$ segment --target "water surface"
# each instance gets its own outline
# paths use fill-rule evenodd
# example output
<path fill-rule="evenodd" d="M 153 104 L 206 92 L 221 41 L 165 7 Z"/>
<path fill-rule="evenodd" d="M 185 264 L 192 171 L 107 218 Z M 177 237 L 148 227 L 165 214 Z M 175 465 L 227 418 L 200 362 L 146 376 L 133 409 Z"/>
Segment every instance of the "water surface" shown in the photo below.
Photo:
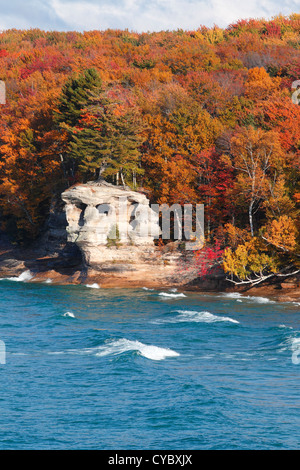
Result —
<path fill-rule="evenodd" d="M 187 293 L 180 295 L 175 291 L 101 289 L 96 286 L 62 286 L 2 280 L 0 284 L 0 339 L 6 343 L 6 364 L 0 364 L 1 381 L 0 402 L 0 449 L 298 449 L 300 441 L 299 382 L 300 365 L 295 361 L 298 349 L 300 358 L 300 305 L 296 303 L 276 303 L 262 297 L 218 294 Z"/>

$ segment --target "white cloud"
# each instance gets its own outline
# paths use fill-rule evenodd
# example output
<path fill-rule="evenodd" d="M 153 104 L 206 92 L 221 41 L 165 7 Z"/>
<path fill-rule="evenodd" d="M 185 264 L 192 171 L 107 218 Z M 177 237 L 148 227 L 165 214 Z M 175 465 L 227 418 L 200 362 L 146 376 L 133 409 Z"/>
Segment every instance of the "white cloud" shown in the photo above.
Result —
<path fill-rule="evenodd" d="M 30 0 L 25 3 L 20 0 L 11 0 L 7 5 L 3 5 L 1 11 L 0 28 L 20 28 L 39 27 L 43 29 L 74 30 L 81 31 L 85 30 L 115 28 L 126 29 L 138 31 L 148 31 L 171 30 L 179 28 L 186 29 L 195 29 L 202 25 L 212 26 L 214 24 L 224 27 L 233 22 L 243 18 L 270 18 L 280 13 L 287 14 L 299 11 L 300 0 L 249 0 L 245 2 L 237 0 L 154 0 L 150 2 L 146 0 Z"/>
<path fill-rule="evenodd" d="M 287 14 L 298 11 L 300 0 L 283 1 L 277 0 L 249 0 L 243 3 L 239 0 L 154 0 L 149 3 L 145 0 L 116 0 L 112 2 L 108 0 L 88 1 L 51 0 L 51 4 L 57 16 L 69 26 L 81 30 L 115 28 L 128 29 L 140 31 L 156 31 L 164 29 L 194 29 L 202 25 L 212 26 L 214 24 L 224 27 L 240 18 L 269 18 L 280 13 Z"/>

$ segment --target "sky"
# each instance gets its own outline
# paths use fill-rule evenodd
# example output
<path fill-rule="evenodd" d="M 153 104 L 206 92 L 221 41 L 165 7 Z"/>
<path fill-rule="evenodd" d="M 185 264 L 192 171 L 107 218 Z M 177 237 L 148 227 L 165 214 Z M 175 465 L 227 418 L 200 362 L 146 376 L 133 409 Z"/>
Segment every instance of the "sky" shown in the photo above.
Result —
<path fill-rule="evenodd" d="M 278 14 L 288 15 L 292 13 L 300 13 L 300 0 L 157 0 L 5 0 L 0 0 L 0 31 L 13 28 L 19 29 L 38 28 L 45 30 L 72 31 L 105 30 L 109 28 L 114 29 L 127 29 L 131 31 L 142 32 L 180 29 L 189 30 L 197 29 L 202 25 L 210 27 L 215 24 L 221 27 L 225 27 L 241 18 L 262 18 L 269 19 Z"/>

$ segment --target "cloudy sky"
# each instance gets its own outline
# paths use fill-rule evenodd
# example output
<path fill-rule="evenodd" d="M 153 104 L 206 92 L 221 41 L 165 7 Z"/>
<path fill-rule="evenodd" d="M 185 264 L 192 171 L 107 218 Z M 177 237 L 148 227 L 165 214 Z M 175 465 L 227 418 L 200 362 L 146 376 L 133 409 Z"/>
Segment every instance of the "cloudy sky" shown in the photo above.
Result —
<path fill-rule="evenodd" d="M 196 29 L 201 25 L 212 26 L 216 24 L 221 27 L 225 27 L 232 22 L 242 18 L 269 18 L 280 13 L 286 15 L 299 12 L 300 0 L 170 0 L 20 0 L 0 0 L 0 31 L 12 28 L 23 29 L 34 27 L 46 30 L 58 30 L 62 31 L 71 30 L 84 31 L 96 29 L 103 30 L 110 28 L 127 29 L 138 32 L 147 31 L 173 30 L 178 28 L 187 29 Z"/>

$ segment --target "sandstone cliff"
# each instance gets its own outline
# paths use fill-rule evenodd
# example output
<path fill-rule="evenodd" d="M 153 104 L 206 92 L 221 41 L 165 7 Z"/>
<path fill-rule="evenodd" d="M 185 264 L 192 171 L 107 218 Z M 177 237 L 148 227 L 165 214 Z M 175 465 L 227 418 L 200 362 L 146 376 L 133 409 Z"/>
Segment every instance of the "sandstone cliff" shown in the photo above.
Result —
<path fill-rule="evenodd" d="M 88 277 L 90 281 L 98 282 L 103 286 L 117 285 L 122 286 L 152 286 L 180 284 L 180 277 L 178 271 L 178 261 L 182 255 L 177 251 L 162 253 L 155 245 L 154 241 L 158 236 L 160 232 L 157 214 L 152 210 L 145 195 L 121 186 L 117 186 L 101 181 L 74 186 L 62 193 L 62 199 L 65 203 L 65 209 L 67 225 L 66 229 L 68 242 L 76 245 L 81 251 Z"/>
<path fill-rule="evenodd" d="M 147 287 L 160 288 L 186 285 L 197 277 L 197 271 L 190 266 L 192 252 L 180 251 L 177 243 L 170 243 L 163 248 L 158 248 L 154 243 L 160 232 L 157 214 L 151 209 L 148 199 L 144 194 L 101 181 L 75 185 L 62 193 L 60 200 L 53 201 L 47 226 L 43 236 L 31 247 L 26 249 L 13 246 L 0 246 L 0 277 L 7 278 L 21 275 L 28 270 L 32 275 L 31 282 L 44 281 L 62 284 L 96 283 L 103 287 Z"/>

